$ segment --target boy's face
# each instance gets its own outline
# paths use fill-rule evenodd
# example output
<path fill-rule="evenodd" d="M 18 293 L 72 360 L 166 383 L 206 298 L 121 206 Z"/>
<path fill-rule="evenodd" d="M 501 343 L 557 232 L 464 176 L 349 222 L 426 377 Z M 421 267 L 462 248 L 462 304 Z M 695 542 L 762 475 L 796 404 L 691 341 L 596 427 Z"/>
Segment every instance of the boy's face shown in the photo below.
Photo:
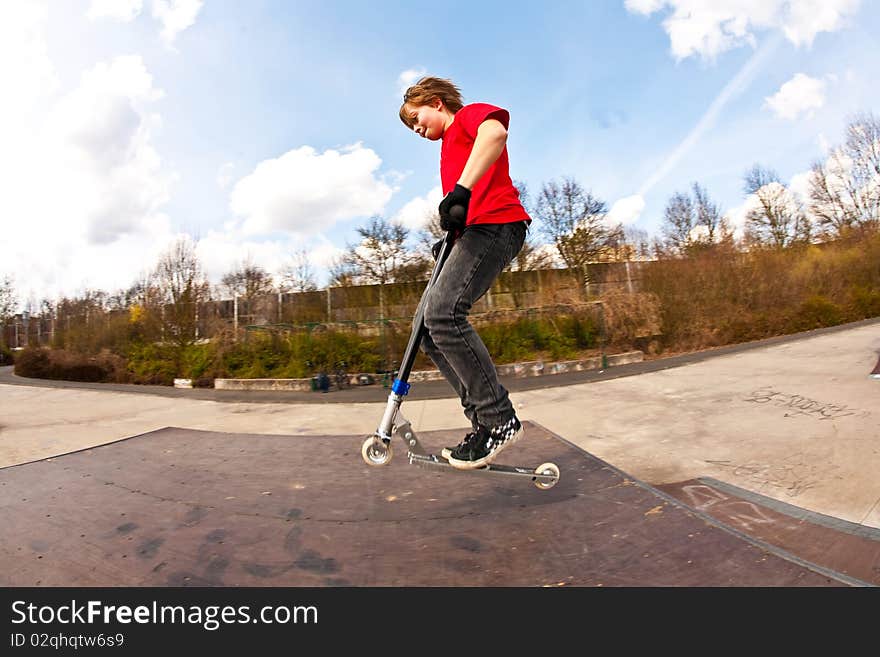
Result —
<path fill-rule="evenodd" d="M 406 108 L 410 117 L 413 121 L 413 131 L 422 137 L 434 141 L 441 139 L 447 126 L 448 112 L 443 112 L 442 100 L 435 100 L 430 105 L 414 106 L 407 106 Z"/>

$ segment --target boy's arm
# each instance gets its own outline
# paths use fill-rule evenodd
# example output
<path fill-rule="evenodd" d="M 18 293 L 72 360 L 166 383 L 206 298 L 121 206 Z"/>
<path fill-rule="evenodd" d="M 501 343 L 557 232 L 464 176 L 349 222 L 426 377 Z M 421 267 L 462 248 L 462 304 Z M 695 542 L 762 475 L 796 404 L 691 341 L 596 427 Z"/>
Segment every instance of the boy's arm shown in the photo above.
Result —
<path fill-rule="evenodd" d="M 457 183 L 470 190 L 474 188 L 473 187 L 499 157 L 505 148 L 508 133 L 500 121 L 490 118 L 481 123 L 478 128 L 472 151 Z"/>

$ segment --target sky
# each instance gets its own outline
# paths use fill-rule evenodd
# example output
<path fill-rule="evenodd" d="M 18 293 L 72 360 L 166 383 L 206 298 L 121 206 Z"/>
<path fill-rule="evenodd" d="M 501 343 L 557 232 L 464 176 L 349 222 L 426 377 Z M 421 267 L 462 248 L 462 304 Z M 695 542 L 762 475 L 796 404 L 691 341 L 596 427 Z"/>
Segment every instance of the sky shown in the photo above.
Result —
<path fill-rule="evenodd" d="M 570 176 L 609 206 L 609 219 L 659 236 L 666 202 L 699 182 L 735 226 L 742 226 L 747 200 L 742 176 L 754 163 L 774 169 L 794 191 L 806 191 L 809 168 L 843 141 L 846 125 L 859 113 L 880 113 L 879 3 L 856 0 L 620 0 L 529 2 L 449 1 L 441 3 L 269 0 L 3 0 L 0 11 L 0 280 L 9 275 L 22 305 L 98 289 L 113 293 L 140 281 L 178 237 L 191 236 L 210 282 L 247 261 L 276 275 L 300 250 L 307 253 L 320 286 L 326 283 L 329 262 L 358 238 L 356 230 L 376 214 L 418 230 L 440 200 L 439 143 L 418 139 L 397 117 L 404 89 L 424 74 L 453 79 L 467 102 L 488 102 L 508 109 L 511 176 L 536 196 L 544 183 Z"/>

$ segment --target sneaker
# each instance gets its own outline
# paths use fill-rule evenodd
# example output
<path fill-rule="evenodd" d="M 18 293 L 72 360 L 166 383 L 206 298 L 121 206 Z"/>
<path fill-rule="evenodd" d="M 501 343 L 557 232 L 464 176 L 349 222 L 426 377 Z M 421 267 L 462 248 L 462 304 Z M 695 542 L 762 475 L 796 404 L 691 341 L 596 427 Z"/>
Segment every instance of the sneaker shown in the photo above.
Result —
<path fill-rule="evenodd" d="M 474 440 L 477 432 L 469 432 L 459 444 L 453 447 L 446 447 L 442 448 L 441 453 L 441 457 L 448 460 L 453 451 L 463 449 L 465 445 Z"/>
<path fill-rule="evenodd" d="M 460 469 L 474 469 L 482 467 L 492 462 L 502 450 L 520 438 L 523 433 L 522 424 L 514 417 L 502 425 L 490 428 L 481 427 L 471 441 L 466 441 L 452 450 L 448 458 L 450 465 Z"/>

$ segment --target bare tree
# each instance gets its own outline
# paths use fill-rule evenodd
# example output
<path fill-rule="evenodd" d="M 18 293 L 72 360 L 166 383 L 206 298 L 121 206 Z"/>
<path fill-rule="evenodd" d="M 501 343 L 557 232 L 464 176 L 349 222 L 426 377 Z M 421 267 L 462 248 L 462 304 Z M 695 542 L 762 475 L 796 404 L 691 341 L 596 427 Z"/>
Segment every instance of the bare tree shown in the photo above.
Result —
<path fill-rule="evenodd" d="M 304 249 L 300 249 L 295 251 L 289 264 L 283 268 L 280 274 L 282 291 L 301 292 L 309 292 L 317 289 L 317 285 L 315 281 L 315 275 L 308 256 L 308 252 Z"/>
<path fill-rule="evenodd" d="M 617 229 L 606 224 L 607 208 L 605 202 L 586 191 L 572 178 L 563 178 L 561 184 L 554 181 L 544 184 L 533 210 L 533 215 L 538 222 L 542 231 L 556 247 L 562 260 L 570 268 L 580 269 L 587 263 L 607 259 L 610 247 L 617 238 Z"/>
<path fill-rule="evenodd" d="M 810 238 L 810 223 L 804 211 L 803 205 L 791 191 L 782 184 L 777 173 L 771 169 L 755 164 L 744 176 L 745 181 L 744 190 L 747 195 L 754 195 L 758 205 L 750 209 L 746 215 L 745 240 L 747 244 L 770 246 L 774 248 L 784 248 L 794 244 L 808 242 Z"/>
<path fill-rule="evenodd" d="M 249 256 L 221 278 L 221 287 L 225 292 L 227 296 L 236 300 L 238 317 L 250 324 L 267 324 L 275 314 L 271 296 L 274 291 L 274 285 L 271 275 L 263 268 L 253 263 Z"/>
<path fill-rule="evenodd" d="M 718 206 L 709 197 L 705 188 L 701 186 L 698 182 L 694 182 L 692 186 L 695 200 L 696 216 L 696 225 L 704 227 L 706 235 L 706 240 L 711 244 L 717 243 L 719 237 L 722 223 L 722 216 Z"/>
<path fill-rule="evenodd" d="M 18 300 L 15 293 L 13 280 L 10 276 L 6 276 L 0 283 L 0 347 L 5 347 L 5 327 L 13 317 L 18 306 Z"/>
<path fill-rule="evenodd" d="M 353 265 L 348 262 L 344 255 L 333 257 L 329 265 L 329 276 L 328 287 L 346 287 L 358 284 L 357 273 Z"/>
<path fill-rule="evenodd" d="M 55 344 L 73 352 L 93 354 L 99 350 L 100 334 L 98 327 L 106 320 L 109 307 L 109 296 L 105 291 L 88 289 L 80 295 L 72 297 L 62 297 L 54 306 L 57 325 Z"/>
<path fill-rule="evenodd" d="M 424 228 L 418 231 L 417 236 L 417 250 L 426 260 L 429 256 L 433 259 L 432 249 L 436 243 L 444 237 L 446 233 L 441 227 L 439 214 L 436 210 L 426 214 Z"/>
<path fill-rule="evenodd" d="M 533 230 L 528 230 L 522 248 L 505 269 L 507 271 L 533 271 L 539 269 L 548 269 L 553 267 L 554 263 L 554 254 L 550 251 L 534 237 Z"/>
<path fill-rule="evenodd" d="M 505 269 L 509 271 L 527 271 L 552 267 L 554 258 L 539 238 L 533 222 L 527 231 L 523 245 L 520 251 Z M 514 181 L 514 186 L 518 191 L 520 202 L 528 215 L 534 219 L 534 211 L 531 206 L 531 196 L 525 183 L 521 181 Z"/>
<path fill-rule="evenodd" d="M 5 322 L 13 316 L 18 304 L 18 300 L 15 293 L 14 286 L 14 282 L 11 276 L 6 276 L 0 283 L 0 321 Z"/>
<path fill-rule="evenodd" d="M 680 256 L 688 256 L 711 247 L 723 240 L 730 238 L 731 232 L 718 206 L 709 197 L 705 188 L 695 181 L 692 185 L 693 200 L 689 194 L 677 192 L 670 197 L 664 212 L 664 221 L 661 228 L 662 238 L 658 243 L 658 252 Z"/>
<path fill-rule="evenodd" d="M 272 293 L 274 286 L 270 274 L 263 268 L 253 263 L 249 257 L 221 278 L 221 284 L 230 296 L 235 296 L 248 300 L 252 300 L 260 296 Z"/>
<path fill-rule="evenodd" d="M 160 258 L 154 273 L 155 279 L 155 288 L 161 308 L 161 320 L 165 340 L 171 342 L 175 347 L 178 370 L 181 364 L 184 350 L 198 339 L 197 331 L 198 309 L 200 303 L 207 299 L 209 286 L 205 278 L 191 239 L 184 237 L 174 242 Z"/>
<path fill-rule="evenodd" d="M 410 231 L 403 225 L 391 222 L 381 217 L 373 216 L 366 225 L 356 229 L 361 238 L 360 244 L 347 246 L 347 252 L 343 254 L 341 264 L 357 282 L 365 284 L 377 283 L 382 285 L 412 278 L 412 266 L 423 260 L 422 273 L 428 264 L 422 255 L 411 251 L 405 246 Z"/>
<path fill-rule="evenodd" d="M 847 126 L 845 144 L 833 150 L 825 162 L 813 163 L 810 179 L 810 211 L 826 237 L 844 236 L 853 231 L 876 230 L 880 227 L 880 120 L 871 113 L 857 115 Z"/>
<path fill-rule="evenodd" d="M 531 215 L 532 210 L 531 205 L 531 196 L 527 184 L 523 181 L 513 181 L 513 184 L 518 193 L 520 202 L 527 213 Z"/>
<path fill-rule="evenodd" d="M 696 223 L 694 208 L 689 195 L 676 192 L 669 200 L 664 211 L 664 220 L 661 231 L 663 237 L 662 244 L 664 250 L 675 255 L 688 255 L 692 244 L 692 236 Z"/>
<path fill-rule="evenodd" d="M 621 249 L 624 251 L 620 254 L 619 260 L 643 260 L 651 258 L 651 245 L 649 235 L 646 230 L 631 226 L 623 228 L 622 235 L 623 240 Z"/>

